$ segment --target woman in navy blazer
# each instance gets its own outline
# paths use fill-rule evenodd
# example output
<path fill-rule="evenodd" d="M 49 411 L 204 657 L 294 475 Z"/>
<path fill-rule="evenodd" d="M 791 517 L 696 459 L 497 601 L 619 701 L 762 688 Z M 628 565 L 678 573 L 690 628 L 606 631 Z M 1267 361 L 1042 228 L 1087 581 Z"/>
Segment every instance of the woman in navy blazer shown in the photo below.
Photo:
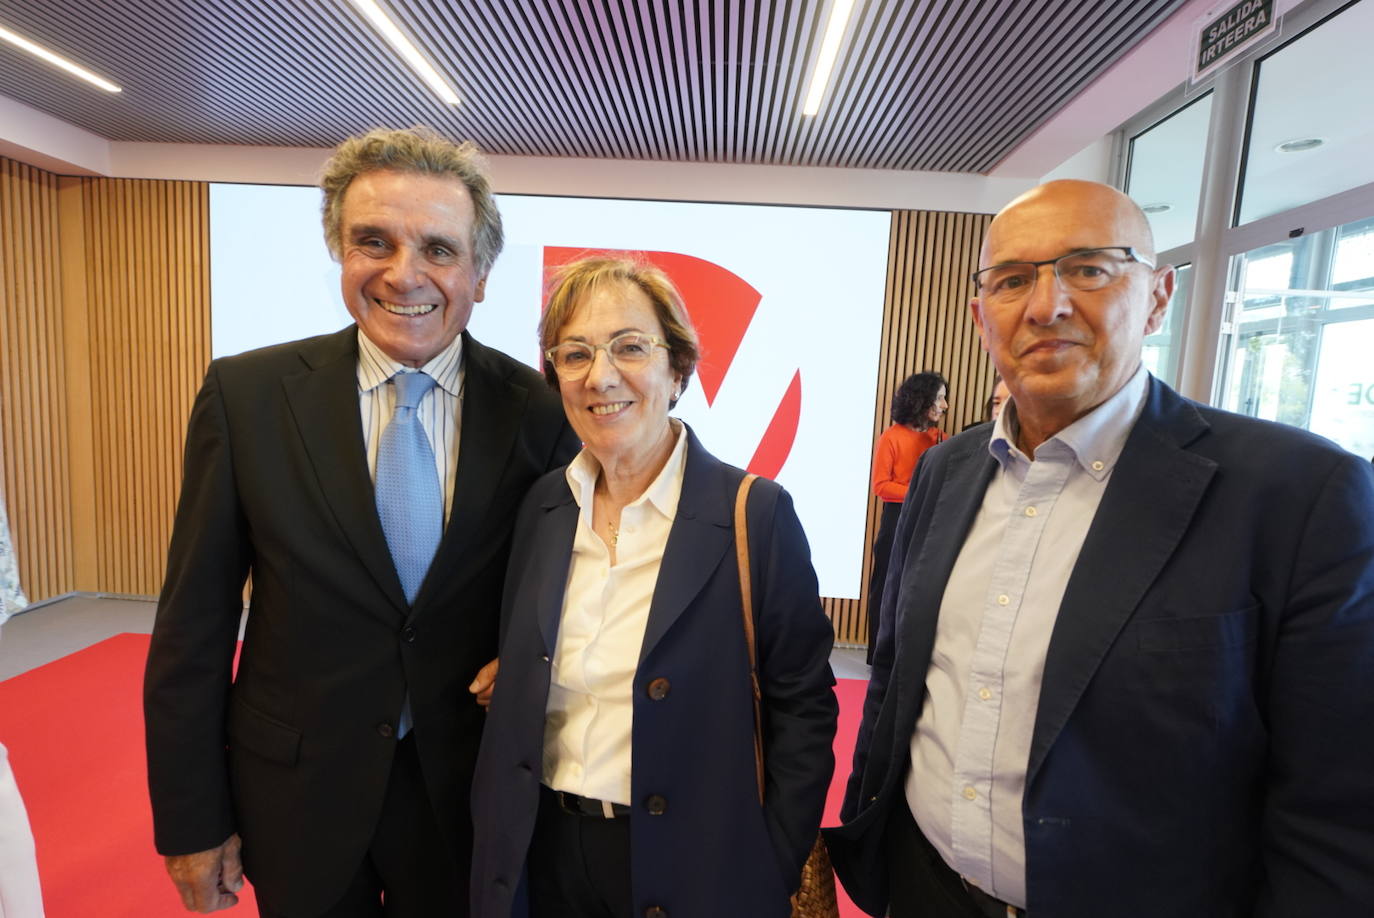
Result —
<path fill-rule="evenodd" d="M 571 263 L 555 278 L 541 330 L 548 376 L 585 448 L 572 464 L 537 481 L 518 515 L 503 604 L 500 663 L 474 781 L 473 915 L 482 918 L 531 915 L 535 918 L 740 916 L 784 918 L 818 828 L 830 776 L 837 709 L 829 660 L 834 633 L 821 607 L 806 540 L 788 494 L 772 481 L 758 480 L 748 498 L 749 537 L 762 699 L 766 794 L 759 802 L 753 739 L 754 715 L 733 532 L 733 504 L 744 473 L 713 458 L 685 426 L 668 415 L 695 367 L 698 346 L 678 293 L 662 272 L 646 263 L 598 257 Z"/>

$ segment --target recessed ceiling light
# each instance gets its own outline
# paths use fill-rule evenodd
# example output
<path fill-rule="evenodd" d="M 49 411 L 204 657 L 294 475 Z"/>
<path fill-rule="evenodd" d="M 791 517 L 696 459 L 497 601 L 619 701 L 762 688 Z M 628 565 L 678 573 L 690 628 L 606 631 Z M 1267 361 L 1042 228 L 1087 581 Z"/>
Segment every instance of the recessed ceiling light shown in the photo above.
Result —
<path fill-rule="evenodd" d="M 853 0 L 834 0 L 820 50 L 802 109 L 803 116 L 813 116 L 817 114 L 827 87 L 838 52 L 840 43 L 847 28 L 849 19 L 853 6 Z"/>
<path fill-rule="evenodd" d="M 373 0 L 351 0 L 352 4 L 364 15 L 402 57 L 414 72 L 446 103 L 454 105 L 461 103 L 457 93 L 443 78 L 420 52 Z"/>
<path fill-rule="evenodd" d="M 1165 202 L 1158 202 L 1144 205 L 1140 209 L 1147 215 L 1161 214 L 1171 211 L 1174 207 L 1170 204 Z"/>
<path fill-rule="evenodd" d="M 91 83 L 108 92 L 117 93 L 122 91 L 121 87 L 96 75 L 90 71 L 70 61 L 18 34 L 0 25 L 0 38 L 78 77 Z"/>
<path fill-rule="evenodd" d="M 1308 151 L 1324 145 L 1325 140 L 1317 137 L 1308 137 L 1289 140 L 1276 145 L 1275 151 L 1279 153 L 1291 153 Z"/>

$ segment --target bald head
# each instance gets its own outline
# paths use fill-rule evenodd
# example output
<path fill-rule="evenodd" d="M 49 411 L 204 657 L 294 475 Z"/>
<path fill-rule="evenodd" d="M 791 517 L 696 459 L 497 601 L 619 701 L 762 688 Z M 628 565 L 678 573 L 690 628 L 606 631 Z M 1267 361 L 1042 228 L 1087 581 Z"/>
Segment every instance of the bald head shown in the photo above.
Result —
<path fill-rule="evenodd" d="M 1041 185 L 1013 200 L 991 223 L 982 249 L 979 267 L 1016 266 L 984 276 L 1000 280 L 981 288 L 970 308 L 984 345 L 1014 398 L 1021 448 L 1031 450 L 1111 397 L 1133 376 L 1140 365 L 1143 339 L 1160 327 L 1174 284 L 1173 268 L 1153 266 L 1156 258 L 1148 219 L 1130 198 L 1106 184 L 1063 179 Z"/>
<path fill-rule="evenodd" d="M 1076 248 L 1087 248 L 1106 244 L 1131 246 L 1153 261 L 1155 256 L 1153 236 L 1147 217 L 1133 200 L 1118 190 L 1102 183 L 1065 179 L 1042 184 L 1022 194 L 1006 206 L 993 220 L 981 250 L 980 267 L 1016 260 L 1027 260 L 1021 256 L 999 257 L 999 242 L 1005 244 L 1004 235 L 1019 238 L 1037 234 L 1061 243 L 1061 250 L 1045 257 L 1061 254 Z M 1090 241 L 1062 246 L 1065 237 Z M 1112 239 L 1110 243 L 1101 242 L 1105 238 Z"/>

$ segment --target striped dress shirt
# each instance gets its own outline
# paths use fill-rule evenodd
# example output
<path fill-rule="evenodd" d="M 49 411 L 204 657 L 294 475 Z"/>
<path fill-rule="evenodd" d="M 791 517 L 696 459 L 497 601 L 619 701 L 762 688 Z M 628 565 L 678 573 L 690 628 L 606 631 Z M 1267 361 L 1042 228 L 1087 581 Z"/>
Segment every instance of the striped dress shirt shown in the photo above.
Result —
<path fill-rule="evenodd" d="M 437 474 L 444 495 L 444 524 L 448 522 L 452 506 L 460 437 L 463 387 L 462 339 L 460 335 L 419 370 L 435 379 L 438 384 L 421 398 L 417 412 L 434 454 Z M 360 328 L 358 337 L 359 353 L 357 373 L 361 416 L 369 473 L 375 485 L 378 448 L 382 433 L 392 416 L 395 404 L 395 388 L 392 377 L 401 372 L 417 372 L 386 355 Z"/>

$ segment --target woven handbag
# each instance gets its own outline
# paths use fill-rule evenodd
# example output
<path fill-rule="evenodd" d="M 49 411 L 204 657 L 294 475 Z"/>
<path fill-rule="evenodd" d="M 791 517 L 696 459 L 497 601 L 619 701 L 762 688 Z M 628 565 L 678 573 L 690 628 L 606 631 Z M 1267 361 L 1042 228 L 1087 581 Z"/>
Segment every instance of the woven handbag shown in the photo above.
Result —
<path fill-rule="evenodd" d="M 737 559 L 742 599 L 743 624 L 748 653 L 754 710 L 754 748 L 759 800 L 763 804 L 765 780 L 762 734 L 761 691 L 757 665 L 758 658 L 753 610 L 746 512 L 747 495 L 757 475 L 747 474 L 740 484 L 735 505 L 734 522 Z M 822 836 L 818 834 L 801 875 L 799 888 L 791 899 L 793 918 L 838 918 L 838 908 L 833 868 Z"/>

